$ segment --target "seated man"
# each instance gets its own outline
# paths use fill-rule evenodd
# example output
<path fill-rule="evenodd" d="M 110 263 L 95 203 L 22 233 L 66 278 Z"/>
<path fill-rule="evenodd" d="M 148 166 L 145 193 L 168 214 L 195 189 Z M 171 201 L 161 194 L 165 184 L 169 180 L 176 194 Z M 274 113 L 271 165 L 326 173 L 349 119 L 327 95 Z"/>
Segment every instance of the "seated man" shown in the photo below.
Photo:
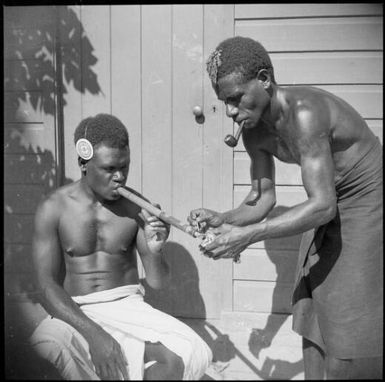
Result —
<path fill-rule="evenodd" d="M 139 254 L 144 267 L 147 282 L 152 288 L 160 289 L 169 276 L 169 269 L 161 251 L 169 233 L 169 227 L 156 217 L 120 196 L 116 189 L 126 184 L 130 161 L 129 140 L 126 128 L 117 118 L 106 114 L 99 114 L 82 121 L 76 129 L 74 136 L 81 173 L 81 179 L 58 189 L 39 205 L 36 213 L 33 246 L 33 256 L 42 305 L 49 314 L 37 327 L 31 338 L 32 347 L 42 357 L 52 363 L 64 379 L 198 379 L 203 376 L 212 358 L 211 350 L 205 342 L 189 327 L 175 318 L 152 307 L 143 300 L 144 290 L 139 281 L 135 248 Z"/>

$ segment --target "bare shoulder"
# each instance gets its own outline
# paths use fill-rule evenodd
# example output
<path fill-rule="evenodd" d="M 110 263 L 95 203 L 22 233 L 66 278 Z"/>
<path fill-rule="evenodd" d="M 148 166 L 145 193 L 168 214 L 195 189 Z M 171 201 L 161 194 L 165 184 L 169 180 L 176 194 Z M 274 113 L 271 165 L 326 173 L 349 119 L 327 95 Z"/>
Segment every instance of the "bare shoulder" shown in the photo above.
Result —
<path fill-rule="evenodd" d="M 74 182 L 67 185 L 61 187 L 44 196 L 39 203 L 36 213 L 37 218 L 42 218 L 50 220 L 60 217 L 60 213 L 62 212 L 65 207 L 66 201 L 76 191 L 78 182 Z"/>
<path fill-rule="evenodd" d="M 341 98 L 325 90 L 312 87 L 298 87 L 298 88 L 287 90 L 286 94 L 289 100 L 290 110 L 288 120 L 289 120 L 288 127 L 297 134 L 298 139 L 293 138 L 304 147 L 303 142 L 314 143 L 329 144 L 333 153 L 350 153 L 349 155 L 353 156 L 365 151 L 373 144 L 375 137 L 362 117 L 354 108 Z"/>
<path fill-rule="evenodd" d="M 299 87 L 286 92 L 287 96 L 287 104 L 283 107 L 286 108 L 287 121 L 291 129 L 300 133 L 300 136 L 319 136 L 328 135 L 333 124 L 332 122 L 333 116 L 333 108 L 331 100 L 332 95 L 320 89 L 309 87 Z"/>

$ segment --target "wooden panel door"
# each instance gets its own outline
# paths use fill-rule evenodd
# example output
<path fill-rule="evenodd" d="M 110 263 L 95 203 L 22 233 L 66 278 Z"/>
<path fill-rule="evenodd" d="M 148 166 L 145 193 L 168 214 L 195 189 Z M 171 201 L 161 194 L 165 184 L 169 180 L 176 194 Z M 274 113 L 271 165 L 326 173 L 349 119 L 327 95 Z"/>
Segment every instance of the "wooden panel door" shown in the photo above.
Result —
<path fill-rule="evenodd" d="M 177 5 L 142 6 L 142 190 L 144 195 L 154 202 L 160 203 L 163 209 L 185 223 L 190 209 L 204 207 L 220 210 L 232 207 L 232 150 L 223 144 L 223 136 L 231 131 L 232 126 L 224 122 L 222 107 L 217 100 L 209 82 L 205 67 L 205 59 L 210 51 L 223 38 L 233 34 L 233 6 L 197 5 Z M 215 262 L 202 256 L 198 247 L 200 241 L 173 227 L 165 252 L 172 271 L 171 284 L 163 291 L 154 291 L 146 284 L 147 300 L 153 305 L 178 317 L 197 318 L 218 317 L 223 309 L 231 308 L 232 288 L 232 265 L 230 261 Z M 203 109 L 205 119 L 203 123 L 195 118 L 192 112 L 194 105 Z"/>

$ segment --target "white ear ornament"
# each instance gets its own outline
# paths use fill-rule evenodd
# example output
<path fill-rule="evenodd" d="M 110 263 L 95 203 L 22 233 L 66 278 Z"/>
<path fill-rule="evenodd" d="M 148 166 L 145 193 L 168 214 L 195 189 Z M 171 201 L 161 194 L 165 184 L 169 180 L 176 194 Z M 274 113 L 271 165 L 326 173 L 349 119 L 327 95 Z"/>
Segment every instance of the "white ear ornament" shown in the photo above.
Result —
<path fill-rule="evenodd" d="M 86 138 L 82 138 L 78 140 L 76 144 L 76 151 L 79 156 L 83 159 L 86 160 L 90 160 L 93 156 L 93 149 L 92 145 L 89 140 L 85 139 Z"/>

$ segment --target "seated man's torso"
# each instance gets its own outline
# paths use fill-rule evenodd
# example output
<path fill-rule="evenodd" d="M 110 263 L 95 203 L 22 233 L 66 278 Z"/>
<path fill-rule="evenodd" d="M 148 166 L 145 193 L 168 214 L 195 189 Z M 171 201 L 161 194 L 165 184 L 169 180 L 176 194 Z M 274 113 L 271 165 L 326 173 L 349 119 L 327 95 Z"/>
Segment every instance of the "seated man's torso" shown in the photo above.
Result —
<path fill-rule="evenodd" d="M 327 121 L 321 134 L 327 135 L 331 148 L 335 169 L 335 178 L 349 166 L 351 166 L 369 150 L 377 139 L 360 115 L 347 103 L 330 93 L 312 87 L 295 87 L 293 88 L 279 88 L 281 93 L 279 101 L 282 109 L 280 117 L 275 126 L 275 131 L 265 127 L 262 121 L 256 128 L 245 132 L 244 139 L 252 141 L 251 146 L 268 152 L 283 162 L 300 164 L 300 155 L 296 146 L 296 135 L 298 136 L 296 129 L 296 124 L 293 120 L 293 115 L 296 107 L 309 106 L 310 110 L 315 111 L 314 116 L 325 114 Z"/>
<path fill-rule="evenodd" d="M 138 226 L 136 219 L 139 208 L 130 202 L 122 198 L 114 202 L 106 204 L 98 202 L 92 203 L 82 197 L 78 191 L 78 181 L 57 191 L 61 193 L 60 202 L 61 215 L 58 230 L 58 235 L 65 267 L 63 285 L 67 292 L 73 296 L 86 294 L 129 284 L 134 284 L 138 282 L 138 276 L 135 245 Z"/>

